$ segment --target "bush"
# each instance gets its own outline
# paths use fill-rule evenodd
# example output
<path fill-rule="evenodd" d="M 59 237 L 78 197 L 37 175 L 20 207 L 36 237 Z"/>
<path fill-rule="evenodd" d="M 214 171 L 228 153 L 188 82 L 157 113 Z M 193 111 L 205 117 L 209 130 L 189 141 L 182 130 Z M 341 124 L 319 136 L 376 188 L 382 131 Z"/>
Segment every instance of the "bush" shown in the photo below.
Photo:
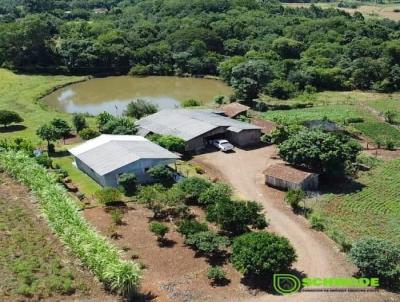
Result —
<path fill-rule="evenodd" d="M 100 204 L 105 205 L 109 205 L 118 201 L 120 201 L 122 196 L 121 195 L 120 191 L 118 189 L 106 187 L 99 190 L 95 193 L 95 196 Z"/>
<path fill-rule="evenodd" d="M 202 104 L 198 101 L 193 99 L 186 99 L 188 100 L 184 100 L 181 104 L 182 107 L 194 107 L 199 106 Z"/>
<path fill-rule="evenodd" d="M 388 110 L 383 113 L 383 114 L 385 121 L 391 124 L 394 124 L 395 123 L 395 119 L 397 115 L 398 114 L 394 111 L 392 110 Z"/>
<path fill-rule="evenodd" d="M 189 234 L 186 238 L 185 243 L 191 246 L 199 252 L 205 254 L 212 256 L 221 251 L 221 249 L 225 247 L 229 244 L 229 240 L 226 237 L 218 235 L 211 231 L 200 232 Z"/>
<path fill-rule="evenodd" d="M 222 202 L 216 203 L 212 205 L 207 208 L 207 220 L 211 222 L 217 223 L 222 229 L 233 233 L 234 234 L 240 234 L 247 231 L 248 226 L 251 225 L 258 228 L 262 228 L 267 226 L 264 215 L 260 211 L 262 210 L 262 206 L 255 202 L 247 201 L 249 202 L 239 201 L 230 201 L 226 202 Z"/>
<path fill-rule="evenodd" d="M 313 213 L 310 217 L 310 223 L 312 228 L 316 230 L 321 231 L 325 230 L 325 220 L 318 214 Z"/>
<path fill-rule="evenodd" d="M 165 136 L 154 134 L 150 136 L 149 135 L 149 139 L 155 143 L 156 143 L 162 147 L 172 152 L 184 153 L 186 144 L 184 140 L 178 137 L 171 135 L 165 135 Z"/>
<path fill-rule="evenodd" d="M 150 168 L 147 172 L 147 174 L 156 182 L 162 184 L 162 185 L 167 187 L 171 186 L 174 182 L 174 179 L 172 171 L 166 166 L 159 165 L 161 166 L 157 166 Z"/>
<path fill-rule="evenodd" d="M 137 178 L 135 174 L 133 173 L 124 173 L 120 175 L 119 180 L 119 184 L 122 188 L 126 195 L 132 195 L 135 191 L 136 193 L 137 185 Z"/>
<path fill-rule="evenodd" d="M 102 132 L 106 134 L 123 135 L 132 135 L 136 134 L 137 130 L 135 123 L 131 118 L 127 117 L 122 117 L 118 118 L 112 117 L 102 128 Z"/>
<path fill-rule="evenodd" d="M 0 110 L 0 124 L 4 126 L 5 128 L 9 125 L 13 123 L 19 123 L 24 121 L 19 114 L 13 111 L 5 110 Z"/>
<path fill-rule="evenodd" d="M 232 250 L 232 256 L 231 260 L 234 267 L 243 274 L 252 274 L 262 276 L 286 271 L 291 267 L 292 263 L 296 261 L 297 257 L 294 249 L 290 244 L 288 240 L 282 237 L 272 234 L 264 232 L 255 232 L 242 235 L 234 239 Z"/>
<path fill-rule="evenodd" d="M 231 187 L 229 185 L 222 183 L 215 183 L 217 184 L 212 184 L 211 187 L 210 187 L 201 193 L 198 200 L 199 204 L 206 205 L 215 204 L 213 203 L 222 202 L 226 202 L 230 200 L 233 192 Z"/>
<path fill-rule="evenodd" d="M 286 193 L 285 200 L 292 208 L 293 210 L 297 210 L 299 207 L 300 203 L 306 196 L 305 192 L 301 189 L 288 189 L 290 190 Z"/>
<path fill-rule="evenodd" d="M 149 226 L 149 230 L 157 236 L 157 240 L 160 241 L 162 241 L 163 240 L 165 235 L 167 234 L 169 230 L 168 226 L 158 222 L 151 222 Z"/>
<path fill-rule="evenodd" d="M 364 238 L 359 240 L 355 243 L 350 251 L 349 256 L 351 260 L 359 269 L 362 276 L 369 277 L 379 277 L 381 282 L 389 286 L 399 286 L 400 274 L 400 248 L 398 245 L 382 239 L 372 238 Z"/>
<path fill-rule="evenodd" d="M 137 119 L 139 119 L 145 116 L 153 114 L 157 112 L 158 110 L 157 106 L 149 102 L 144 100 L 138 99 L 138 100 L 130 102 L 124 112 L 124 115 Z"/>
<path fill-rule="evenodd" d="M 222 269 L 220 266 L 213 266 L 209 268 L 207 272 L 207 277 L 210 281 L 211 280 L 212 285 L 217 284 L 219 284 L 226 280 L 226 274 Z"/>
<path fill-rule="evenodd" d="M 187 200 L 193 202 L 197 202 L 200 197 L 200 195 L 213 185 L 212 184 L 211 182 L 204 178 L 196 177 L 192 177 L 190 178 L 186 178 L 180 182 L 179 183 L 178 185 L 181 190 L 185 193 L 186 199 Z"/>
<path fill-rule="evenodd" d="M 355 117 L 351 118 L 347 118 L 345 121 L 345 123 L 349 124 L 354 123 L 363 123 L 364 121 L 364 119 L 359 117 Z"/>
<path fill-rule="evenodd" d="M 201 223 L 194 219 L 187 219 L 180 221 L 178 224 L 178 230 L 182 235 L 186 236 L 197 233 L 202 232 L 208 231 L 208 227 L 206 223 Z"/>
<path fill-rule="evenodd" d="M 153 184 L 155 185 L 147 186 L 140 186 L 136 195 L 136 199 L 141 203 L 148 204 L 157 198 L 158 195 L 164 193 L 166 190 L 166 188 L 159 184 Z"/>
<path fill-rule="evenodd" d="M 100 135 L 97 131 L 91 128 L 85 128 L 81 130 L 79 134 L 82 139 L 85 140 L 89 140 L 94 138 Z"/>
<path fill-rule="evenodd" d="M 395 150 L 395 145 L 394 141 L 389 138 L 385 141 L 385 148 L 388 150 Z"/>
<path fill-rule="evenodd" d="M 42 154 L 36 157 L 35 158 L 37 163 L 48 169 L 51 169 L 53 165 L 53 161 L 46 153 L 42 153 Z"/>

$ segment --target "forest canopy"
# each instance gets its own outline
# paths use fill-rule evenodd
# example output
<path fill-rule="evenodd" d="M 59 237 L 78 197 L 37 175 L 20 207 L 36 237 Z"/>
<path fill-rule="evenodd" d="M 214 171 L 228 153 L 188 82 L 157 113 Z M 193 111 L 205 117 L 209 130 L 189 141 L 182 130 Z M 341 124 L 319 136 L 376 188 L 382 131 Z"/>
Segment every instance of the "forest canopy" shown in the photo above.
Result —
<path fill-rule="evenodd" d="M 313 5 L 308 8 L 283 7 L 278 1 L 254 0 L 122 0 L 0 0 L 0 66 L 18 71 L 81 74 L 113 74 L 158 75 L 186 74 L 197 75 L 219 75 L 234 88 L 239 97 L 250 100 L 261 92 L 284 98 L 292 95 L 294 90 L 302 91 L 312 87 L 321 90 L 373 89 L 388 92 L 400 89 L 400 23 L 386 19 L 364 18 L 359 12 L 353 15 L 334 9 L 322 9 Z"/>

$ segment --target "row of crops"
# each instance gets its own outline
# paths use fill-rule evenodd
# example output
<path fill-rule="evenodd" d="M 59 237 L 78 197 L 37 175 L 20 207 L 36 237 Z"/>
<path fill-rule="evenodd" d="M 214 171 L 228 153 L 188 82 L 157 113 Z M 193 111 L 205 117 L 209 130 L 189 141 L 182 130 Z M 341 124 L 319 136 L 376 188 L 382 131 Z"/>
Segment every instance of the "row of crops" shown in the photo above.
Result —
<path fill-rule="evenodd" d="M 341 230 L 348 238 L 353 240 L 365 236 L 373 236 L 400 243 L 400 192 L 399 188 L 400 178 L 400 160 L 398 159 L 382 163 L 371 172 L 365 174 L 358 180 L 365 186 L 360 190 L 351 194 L 341 195 L 329 195 L 324 202 L 317 204 L 315 210 L 322 213 L 326 218 L 326 222 L 328 229 L 334 229 Z"/>
<path fill-rule="evenodd" d="M 50 174 L 32 158 L 22 152 L 5 151 L 0 153 L 0 167 L 8 172 L 16 179 L 24 184 L 32 190 L 36 197 L 40 205 L 42 211 L 52 229 L 66 246 L 79 258 L 83 265 L 87 266 L 101 282 L 103 282 L 107 288 L 126 296 L 131 296 L 136 292 L 140 277 L 140 269 L 138 264 L 131 261 L 126 261 L 121 259 L 119 251 L 106 239 L 97 233 L 94 229 L 83 217 L 80 213 L 75 201 L 66 193 L 65 189 L 58 184 L 54 175 Z"/>

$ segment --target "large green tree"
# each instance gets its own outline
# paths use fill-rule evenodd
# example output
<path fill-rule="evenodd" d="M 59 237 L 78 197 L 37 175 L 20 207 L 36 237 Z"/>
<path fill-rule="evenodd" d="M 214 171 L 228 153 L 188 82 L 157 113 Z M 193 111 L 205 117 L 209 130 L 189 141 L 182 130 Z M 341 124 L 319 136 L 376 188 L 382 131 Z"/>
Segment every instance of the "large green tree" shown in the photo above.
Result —
<path fill-rule="evenodd" d="M 303 130 L 292 136 L 278 146 L 279 150 L 279 154 L 283 159 L 292 164 L 299 167 L 303 167 L 323 174 L 336 176 L 345 174 L 348 165 L 356 161 L 357 156 L 361 150 L 361 146 L 356 142 L 343 135 L 337 135 L 324 132 L 320 130 Z"/>

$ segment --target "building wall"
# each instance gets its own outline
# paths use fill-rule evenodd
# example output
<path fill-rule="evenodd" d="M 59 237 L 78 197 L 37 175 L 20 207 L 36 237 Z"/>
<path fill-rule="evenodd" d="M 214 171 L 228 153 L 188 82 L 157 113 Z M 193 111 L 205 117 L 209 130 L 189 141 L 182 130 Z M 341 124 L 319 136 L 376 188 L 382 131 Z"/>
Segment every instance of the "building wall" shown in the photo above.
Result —
<path fill-rule="evenodd" d="M 160 165 L 167 165 L 175 162 L 175 160 L 167 159 L 142 159 L 135 162 L 120 168 L 104 176 L 105 180 L 105 186 L 113 187 L 117 187 L 119 185 L 118 182 L 119 176 L 124 173 L 134 173 L 136 176 L 139 183 L 148 183 L 152 182 L 151 177 L 146 173 L 148 169 Z"/>
<path fill-rule="evenodd" d="M 167 165 L 175 162 L 175 159 L 142 159 L 120 168 L 107 174 L 103 176 L 98 174 L 92 169 L 83 162 L 76 157 L 75 160 L 77 167 L 88 175 L 103 187 L 116 187 L 119 185 L 118 182 L 119 175 L 123 173 L 135 173 L 139 183 L 148 183 L 152 181 L 152 180 L 145 171 L 152 167 L 159 165 Z"/>
<path fill-rule="evenodd" d="M 318 188 L 319 182 L 319 175 L 317 174 L 312 174 L 306 179 L 302 181 L 304 182 L 298 183 L 292 182 L 285 180 L 280 179 L 272 176 L 266 176 L 266 184 L 277 188 L 286 189 L 284 190 L 293 189 L 314 190 Z"/>
<path fill-rule="evenodd" d="M 233 144 L 241 147 L 255 145 L 260 143 L 261 131 L 260 129 L 251 129 L 247 130 L 243 130 L 239 132 L 237 132 L 227 131 L 227 139 Z"/>
<path fill-rule="evenodd" d="M 92 169 L 79 159 L 75 157 L 75 162 L 77 166 L 80 170 L 84 172 L 88 175 L 98 183 L 103 186 L 105 186 L 105 178 L 102 176 L 98 174 Z"/>

